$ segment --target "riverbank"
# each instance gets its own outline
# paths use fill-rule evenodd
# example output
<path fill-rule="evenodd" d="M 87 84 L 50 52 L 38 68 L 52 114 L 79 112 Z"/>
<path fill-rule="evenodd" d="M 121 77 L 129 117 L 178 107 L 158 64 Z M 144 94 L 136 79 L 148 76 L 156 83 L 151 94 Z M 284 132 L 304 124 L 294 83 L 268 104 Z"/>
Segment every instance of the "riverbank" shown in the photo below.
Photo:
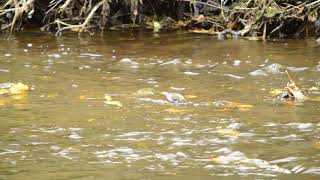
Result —
<path fill-rule="evenodd" d="M 294 37 L 317 36 L 317 29 L 320 25 L 320 20 L 318 16 L 320 4 L 320 0 L 312 1 L 308 0 L 298 1 L 268 0 L 255 1 L 255 0 L 222 1 L 217 0 L 199 1 L 180 0 L 172 1 L 167 0 L 154 2 L 138 0 L 123 0 L 119 1 L 99 0 L 81 1 L 83 0 L 56 0 L 52 1 L 46 0 L 29 0 L 21 1 L 9 0 L 8 2 L 0 1 L 2 5 L 0 9 L 0 23 L 2 31 L 6 31 L 10 32 L 20 30 L 29 26 L 36 27 L 44 31 L 49 31 L 54 32 L 58 35 L 66 31 L 71 31 L 77 33 L 90 33 L 101 32 L 107 30 L 117 30 L 125 28 L 137 28 L 152 29 L 156 31 L 163 29 L 174 29 L 193 30 L 201 33 L 216 34 L 218 35 L 226 30 L 237 33 L 240 36 L 254 38 L 258 40 L 265 40 L 272 37 L 289 38 Z"/>

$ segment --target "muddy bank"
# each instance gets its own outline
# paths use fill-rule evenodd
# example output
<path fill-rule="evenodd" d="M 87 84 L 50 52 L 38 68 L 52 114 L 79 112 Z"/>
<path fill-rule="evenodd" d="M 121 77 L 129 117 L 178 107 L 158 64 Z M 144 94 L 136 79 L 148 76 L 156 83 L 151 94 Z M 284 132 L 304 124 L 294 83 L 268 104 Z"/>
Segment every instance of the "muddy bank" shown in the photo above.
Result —
<path fill-rule="evenodd" d="M 10 0 L 8 1 L 0 1 L 1 5 L 0 12 L 0 22 L 2 31 L 16 31 L 28 26 L 35 26 L 40 28 L 44 31 L 51 31 L 60 34 L 64 31 L 73 31 L 77 33 L 89 32 L 89 33 L 111 29 L 116 30 L 124 28 L 135 27 L 153 29 L 157 31 L 160 29 L 183 29 L 200 31 L 201 33 L 218 34 L 226 30 L 231 30 L 241 36 L 252 37 L 258 39 L 265 40 L 271 37 L 278 37 L 282 38 L 291 37 L 316 36 L 320 22 L 318 16 L 320 4 L 319 0 L 288 1 L 278 0 L 202 0 L 195 1 L 185 0 L 167 0 L 163 1 L 137 0 L 57 0 L 50 1 L 48 0 Z"/>

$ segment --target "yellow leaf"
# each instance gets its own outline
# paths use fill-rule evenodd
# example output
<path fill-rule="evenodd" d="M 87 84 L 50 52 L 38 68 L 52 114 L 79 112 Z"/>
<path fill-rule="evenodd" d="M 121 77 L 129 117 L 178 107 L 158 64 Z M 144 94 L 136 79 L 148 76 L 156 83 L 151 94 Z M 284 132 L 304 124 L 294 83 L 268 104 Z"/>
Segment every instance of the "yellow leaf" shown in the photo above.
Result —
<path fill-rule="evenodd" d="M 86 97 L 82 95 L 78 97 L 80 98 L 78 99 L 82 100 L 86 99 Z"/>
<path fill-rule="evenodd" d="M 50 79 L 50 77 L 48 76 L 41 76 L 41 79 Z"/>
<path fill-rule="evenodd" d="M 167 109 L 164 111 L 171 113 L 183 113 L 191 111 L 188 109 L 179 109 L 169 108 L 171 109 Z"/>
<path fill-rule="evenodd" d="M 235 130 L 221 129 L 217 131 L 219 133 L 223 135 L 238 136 L 240 135 L 240 132 Z"/>
<path fill-rule="evenodd" d="M 161 26 L 159 22 L 155 21 L 153 23 L 153 28 L 155 32 L 158 32 L 161 28 Z"/>
<path fill-rule="evenodd" d="M 320 149 L 320 142 L 318 142 L 314 144 L 313 143 L 313 147 L 316 149 Z"/>
<path fill-rule="evenodd" d="M 236 103 L 232 102 L 234 103 L 231 103 L 224 105 L 222 111 L 234 110 L 247 111 L 248 111 L 254 106 L 249 104 Z"/>
<path fill-rule="evenodd" d="M 220 164 L 222 164 L 222 160 L 219 158 L 211 158 L 210 161 Z"/>
<path fill-rule="evenodd" d="M 186 26 L 186 23 L 184 21 L 180 20 L 179 20 L 177 24 L 179 25 L 177 26 L 184 27 Z"/>
<path fill-rule="evenodd" d="M 237 107 L 240 108 L 251 108 L 254 106 L 252 105 L 246 104 L 242 104 L 238 103 Z"/>
<path fill-rule="evenodd" d="M 57 94 L 49 94 L 48 93 L 47 98 L 55 98 L 59 95 Z"/>
<path fill-rule="evenodd" d="M 0 106 L 2 106 L 6 104 L 6 100 L 4 99 L 0 99 Z"/>
<path fill-rule="evenodd" d="M 105 93 L 104 98 L 106 101 L 111 101 L 112 99 L 113 98 L 109 95 L 106 94 Z"/>
<path fill-rule="evenodd" d="M 281 94 L 283 91 L 283 89 L 273 89 L 269 91 L 269 95 L 270 94 L 274 96 Z"/>
<path fill-rule="evenodd" d="M 197 98 L 197 96 L 193 95 L 185 95 L 185 97 L 189 99 L 193 99 Z"/>
<path fill-rule="evenodd" d="M 9 90 L 11 94 L 19 94 L 24 93 L 29 90 L 29 87 L 28 86 L 24 84 L 19 82 L 20 83 L 16 83 L 11 86 Z"/>
<path fill-rule="evenodd" d="M 250 108 L 246 108 L 240 107 L 239 110 L 242 111 L 250 111 Z"/>
<path fill-rule="evenodd" d="M 105 101 L 103 102 L 107 105 L 113 105 L 121 107 L 123 106 L 121 102 L 119 101 Z"/>
<path fill-rule="evenodd" d="M 10 91 L 6 89 L 0 89 L 0 95 L 5 94 L 11 93 L 10 92 Z"/>
<path fill-rule="evenodd" d="M 26 98 L 26 95 L 24 94 L 16 94 L 10 97 L 13 99 L 16 100 L 21 100 Z"/>

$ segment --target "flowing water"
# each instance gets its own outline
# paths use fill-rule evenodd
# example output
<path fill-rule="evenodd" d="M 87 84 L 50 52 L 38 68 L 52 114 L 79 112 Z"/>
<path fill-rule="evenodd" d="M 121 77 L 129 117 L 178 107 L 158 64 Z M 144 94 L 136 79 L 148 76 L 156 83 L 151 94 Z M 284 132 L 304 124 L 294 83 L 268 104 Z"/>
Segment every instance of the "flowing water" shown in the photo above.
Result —
<path fill-rule="evenodd" d="M 53 179 L 57 180 L 78 179 L 269 179 L 320 179 L 320 129 L 319 114 L 320 59 L 319 46 L 315 44 L 314 39 L 278 41 L 265 43 L 245 40 L 219 40 L 215 37 L 185 33 L 165 33 L 156 35 L 148 32 L 139 33 L 117 32 L 106 33 L 102 36 L 88 36 L 66 35 L 57 38 L 50 34 L 29 31 L 17 34 L 8 41 L 3 36 L 0 45 L 0 83 L 21 82 L 32 88 L 29 92 L 18 95 L 0 95 L 0 179 Z M 288 81 L 284 69 L 288 69 L 291 75 L 308 99 L 300 102 L 284 102 L 274 99 L 274 95 L 270 91 L 283 88 Z M 162 92 L 176 92 L 185 96 L 187 103 L 168 103 Z"/>

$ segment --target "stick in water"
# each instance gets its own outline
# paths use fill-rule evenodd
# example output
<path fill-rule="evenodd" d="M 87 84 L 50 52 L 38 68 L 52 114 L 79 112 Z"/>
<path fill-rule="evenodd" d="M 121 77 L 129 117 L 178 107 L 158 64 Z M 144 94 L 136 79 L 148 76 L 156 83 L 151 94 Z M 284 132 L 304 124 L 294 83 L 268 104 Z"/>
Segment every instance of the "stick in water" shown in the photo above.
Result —
<path fill-rule="evenodd" d="M 291 77 L 288 71 L 286 69 L 285 71 L 288 77 L 291 82 L 294 82 Z"/>

